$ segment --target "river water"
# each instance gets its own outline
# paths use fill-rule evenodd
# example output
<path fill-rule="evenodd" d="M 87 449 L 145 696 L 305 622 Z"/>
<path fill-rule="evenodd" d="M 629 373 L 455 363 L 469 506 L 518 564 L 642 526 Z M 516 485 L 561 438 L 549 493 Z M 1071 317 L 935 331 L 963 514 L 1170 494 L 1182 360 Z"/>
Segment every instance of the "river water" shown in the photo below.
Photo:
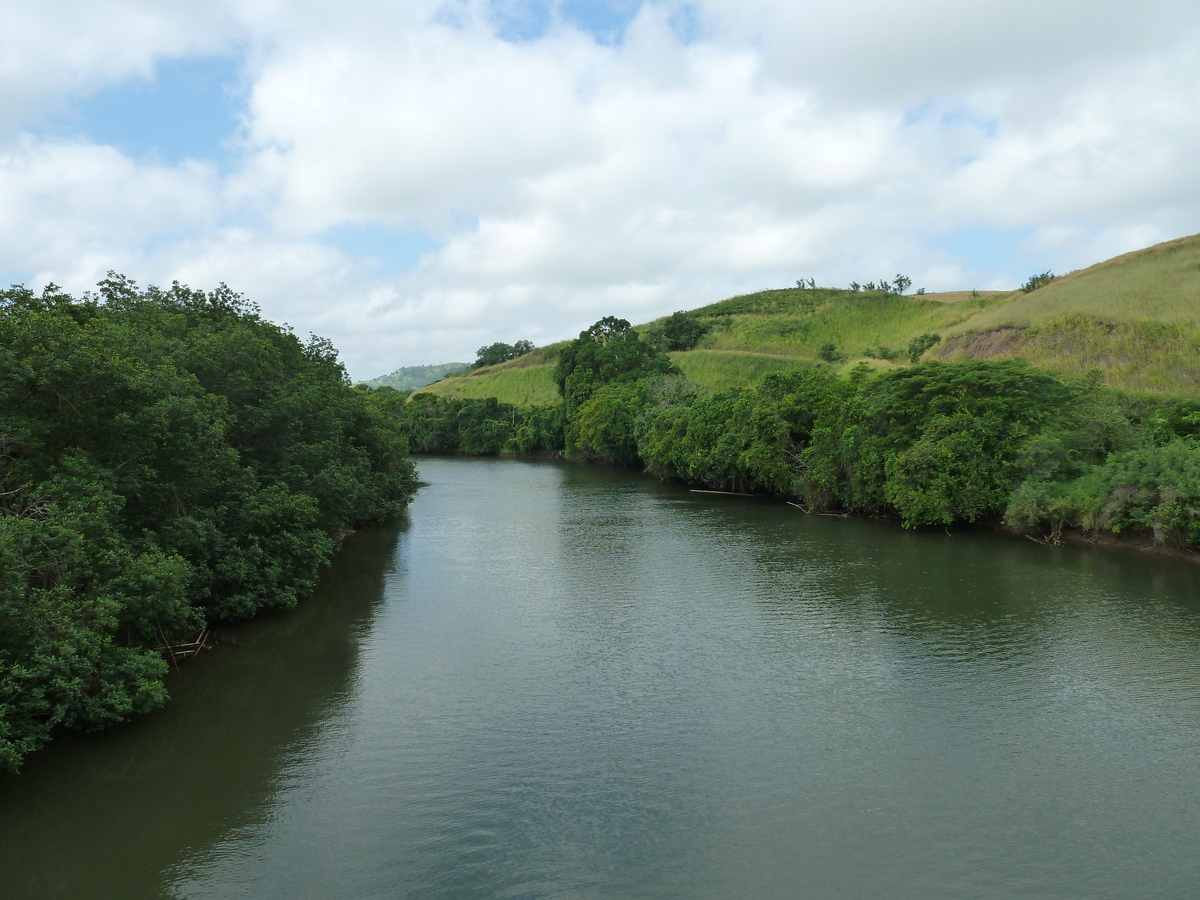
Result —
<path fill-rule="evenodd" d="M 983 532 L 906 532 L 894 523 L 810 516 L 781 503 L 698 494 L 624 471 L 544 461 L 422 459 L 423 486 L 404 521 L 353 536 L 312 597 L 293 612 L 263 616 L 228 633 L 235 640 L 171 676 L 172 703 L 164 711 L 94 737 L 61 740 L 0 784 L 0 895 L 9 898 L 680 898 L 1184 898 L 1200 893 L 1200 571 L 1182 562 L 1080 548 L 1053 548 Z"/>

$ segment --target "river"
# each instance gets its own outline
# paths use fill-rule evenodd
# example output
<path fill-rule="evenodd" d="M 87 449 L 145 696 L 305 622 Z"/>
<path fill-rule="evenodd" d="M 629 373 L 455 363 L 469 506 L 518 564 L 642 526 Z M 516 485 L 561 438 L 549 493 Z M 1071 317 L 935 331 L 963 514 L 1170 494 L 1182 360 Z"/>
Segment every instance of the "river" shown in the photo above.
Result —
<path fill-rule="evenodd" d="M 0 779 L 0 895 L 11 900 L 54 898 L 413 898 L 714 898 L 1184 898 L 1200 891 L 1200 570 L 1181 561 L 1090 548 L 1048 547 L 985 532 L 906 532 L 895 523 L 807 515 L 778 502 L 694 493 L 625 471 L 548 461 L 420 459 L 423 486 L 403 521 L 355 534 L 302 606 L 226 630 L 232 641 L 172 674 L 167 709 L 99 735 L 63 739 L 28 761 L 22 775 Z"/>

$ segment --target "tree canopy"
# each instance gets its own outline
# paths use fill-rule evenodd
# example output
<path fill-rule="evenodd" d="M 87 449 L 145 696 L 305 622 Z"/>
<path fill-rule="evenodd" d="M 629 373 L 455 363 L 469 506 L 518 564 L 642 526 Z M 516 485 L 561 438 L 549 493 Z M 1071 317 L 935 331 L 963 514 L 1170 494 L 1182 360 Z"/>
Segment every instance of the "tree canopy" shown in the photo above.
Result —
<path fill-rule="evenodd" d="M 152 646 L 184 637 L 204 622 L 245 617 L 266 606 L 290 606 L 308 592 L 345 529 L 391 515 L 406 503 L 416 485 L 402 430 L 370 393 L 353 390 L 330 342 L 316 336 L 307 341 L 261 318 L 253 304 L 223 285 L 213 291 L 141 289 L 123 276 L 110 275 L 95 294 L 76 299 L 50 285 L 40 296 L 19 286 L 0 293 L 0 768 L 11 768 L 58 729 L 98 727 L 162 703 L 164 663 Z"/>
<path fill-rule="evenodd" d="M 564 400 L 568 417 L 585 404 L 600 387 L 618 381 L 630 382 L 653 375 L 678 374 L 678 370 L 665 354 L 640 339 L 628 321 L 611 316 L 601 319 L 560 351 L 554 374 L 555 381 Z"/>

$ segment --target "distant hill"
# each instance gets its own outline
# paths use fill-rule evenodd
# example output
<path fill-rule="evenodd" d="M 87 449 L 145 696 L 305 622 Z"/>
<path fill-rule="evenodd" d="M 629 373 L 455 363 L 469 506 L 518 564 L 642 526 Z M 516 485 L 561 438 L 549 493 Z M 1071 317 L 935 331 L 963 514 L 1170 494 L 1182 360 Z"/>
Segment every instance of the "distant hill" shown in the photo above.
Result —
<path fill-rule="evenodd" d="M 402 367 L 389 374 L 363 382 L 372 387 L 391 387 L 398 390 L 408 390 L 415 391 L 427 386 L 451 374 L 456 373 L 468 368 L 469 363 L 453 362 L 433 365 Z"/>
<path fill-rule="evenodd" d="M 494 396 L 502 402 L 522 406 L 546 405 L 556 403 L 559 397 L 552 375 L 560 348 L 565 345 L 565 341 L 536 349 L 520 357 L 492 366 L 457 373 L 427 388 L 425 392 L 448 397 L 481 399 Z"/>
<path fill-rule="evenodd" d="M 920 295 L 822 288 L 785 288 L 732 297 L 692 311 L 713 327 L 694 350 L 670 355 L 690 380 L 717 390 L 753 384 L 768 372 L 830 359 L 842 372 L 861 362 L 885 368 L 909 365 L 907 350 L 910 340 L 931 332 L 941 338 L 922 358 L 952 360 L 1021 357 L 1042 368 L 1072 376 L 1098 369 L 1110 387 L 1200 397 L 1200 234 L 1127 254 L 1057 278 L 1034 291 L 963 291 Z M 493 397 L 521 405 L 552 403 L 559 399 L 552 377 L 559 344 L 541 348 L 511 362 L 450 377 L 430 388 L 430 392 L 455 397 Z"/>

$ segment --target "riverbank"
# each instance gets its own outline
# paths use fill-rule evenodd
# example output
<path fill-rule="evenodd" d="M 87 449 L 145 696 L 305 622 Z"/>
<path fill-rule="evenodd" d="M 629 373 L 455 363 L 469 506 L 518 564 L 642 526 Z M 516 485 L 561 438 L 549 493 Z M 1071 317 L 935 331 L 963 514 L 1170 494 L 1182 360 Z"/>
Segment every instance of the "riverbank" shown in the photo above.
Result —
<path fill-rule="evenodd" d="M 1187 896 L 1198 872 L 1193 848 L 1200 812 L 1186 788 L 1200 764 L 1195 735 L 1200 596 L 1195 568 L 1042 546 L 977 529 L 915 530 L 865 518 L 805 516 L 781 503 L 700 494 L 620 468 L 494 458 L 426 457 L 408 520 L 358 532 L 322 574 L 313 601 L 238 626 L 240 647 L 200 656 L 168 680 L 174 699 L 165 709 L 114 730 L 46 748 L 15 778 L 0 778 L 0 876 L 6 900 L 155 897 L 422 898 L 607 896 L 624 900 L 884 896 L 898 900 L 1002 900 L 1059 890 L 1086 897 Z"/>

